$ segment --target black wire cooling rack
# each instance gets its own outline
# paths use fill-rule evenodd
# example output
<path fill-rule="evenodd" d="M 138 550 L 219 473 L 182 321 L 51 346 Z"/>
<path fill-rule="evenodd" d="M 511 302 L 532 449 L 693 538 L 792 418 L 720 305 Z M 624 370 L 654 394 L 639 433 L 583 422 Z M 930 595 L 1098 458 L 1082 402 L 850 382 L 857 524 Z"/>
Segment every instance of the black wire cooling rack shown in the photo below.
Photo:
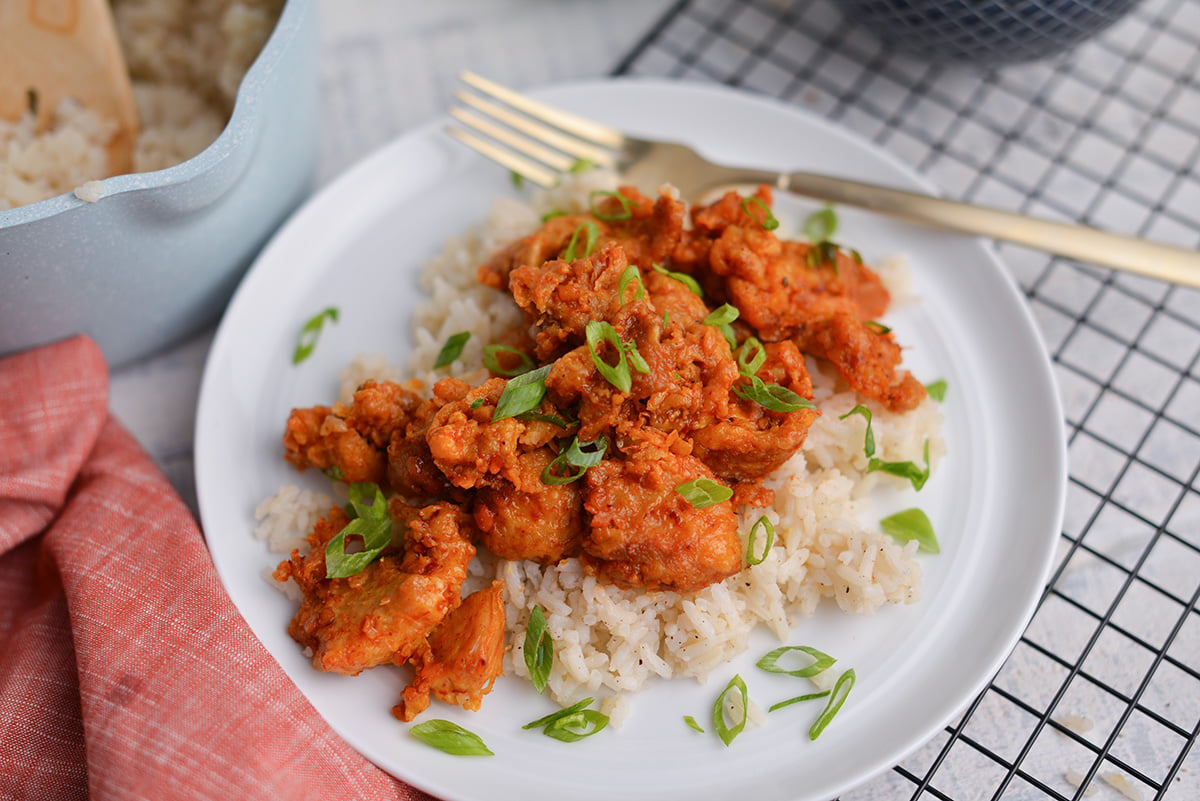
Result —
<path fill-rule="evenodd" d="M 958 720 L 895 769 L 841 798 L 866 799 L 1200 799 L 1200 537 L 1200 292 L 1002 245 L 1001 255 L 1030 303 L 1053 361 L 1068 424 L 1070 473 L 1066 517 L 1055 567 L 1035 617 L 1000 672 Z M 927 62 L 885 44 L 847 19 L 830 0 L 679 0 L 616 68 L 617 74 L 669 76 L 738 86 L 805 107 L 865 136 L 933 179 L 949 196 L 1054 218 L 1069 219 L 1191 247 L 1200 246 L 1200 0 L 1146 0 L 1097 38 L 1050 60 L 990 69 Z"/>

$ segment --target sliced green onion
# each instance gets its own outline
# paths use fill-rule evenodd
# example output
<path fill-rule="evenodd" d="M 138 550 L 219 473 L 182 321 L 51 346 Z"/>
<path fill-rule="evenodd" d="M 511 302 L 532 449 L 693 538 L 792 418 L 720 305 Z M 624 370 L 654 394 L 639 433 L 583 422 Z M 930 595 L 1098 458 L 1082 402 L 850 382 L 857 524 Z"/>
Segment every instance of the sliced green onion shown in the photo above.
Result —
<path fill-rule="evenodd" d="M 449 336 L 437 356 L 434 363 L 433 368 L 438 369 L 448 366 L 460 357 L 465 344 L 470 338 L 470 332 L 463 331 Z"/>
<path fill-rule="evenodd" d="M 929 396 L 939 403 L 944 401 L 948 385 L 945 379 L 940 379 L 924 386 Z"/>
<path fill-rule="evenodd" d="M 587 345 L 593 361 L 597 369 L 605 379 L 622 393 L 629 393 L 633 384 L 624 346 L 614 327 L 609 322 L 592 320 L 587 323 L 585 330 Z M 611 365 L 601 358 L 597 351 L 598 346 L 607 341 L 617 352 L 618 360 L 617 365 Z"/>
<path fill-rule="evenodd" d="M 448 754 L 468 756 L 489 756 L 493 755 L 478 735 L 450 721 L 439 719 L 433 719 L 410 727 L 409 733 L 417 739 Z"/>
<path fill-rule="evenodd" d="M 645 290 L 639 268 L 635 265 L 629 265 L 622 273 L 619 279 L 617 293 L 623 304 L 625 301 L 625 290 L 631 281 L 636 283 L 636 291 L 633 301 L 642 300 L 645 296 Z"/>
<path fill-rule="evenodd" d="M 344 474 L 340 466 L 336 465 L 332 465 L 332 466 L 322 471 L 326 477 L 333 481 L 342 481 L 344 478 Z"/>
<path fill-rule="evenodd" d="M 811 678 L 826 670 L 836 662 L 835 658 L 809 646 L 782 646 L 771 651 L 758 660 L 757 667 L 769 673 L 782 674 L 802 678 Z M 790 670 L 779 666 L 779 662 L 787 653 L 800 652 L 812 658 L 812 662 L 801 668 Z"/>
<path fill-rule="evenodd" d="M 748 377 L 753 377 L 767 360 L 764 345 L 755 337 L 751 336 L 746 339 L 738 350 L 736 358 L 741 374 Z"/>
<path fill-rule="evenodd" d="M 576 227 L 570 239 L 566 250 L 563 255 L 563 260 L 569 262 L 579 258 L 586 258 L 591 255 L 596 245 L 599 235 L 599 227 L 593 222 L 587 221 Z M 583 253 L 577 255 L 576 250 L 579 244 L 578 240 L 581 230 L 587 234 Z"/>
<path fill-rule="evenodd" d="M 568 715 L 560 717 L 544 727 L 543 734 L 554 739 L 564 742 L 575 742 L 591 736 L 604 729 L 609 724 L 609 717 L 598 711 L 589 709 L 583 709 Z"/>
<path fill-rule="evenodd" d="M 531 411 L 539 407 L 546 393 L 545 380 L 553 365 L 546 365 L 508 380 L 493 413 L 492 420 L 496 421 Z"/>
<path fill-rule="evenodd" d="M 839 677 L 832 690 L 825 707 L 810 729 L 809 735 L 811 740 L 816 740 L 829 724 L 841 708 L 849 694 L 855 682 L 855 673 L 853 669 L 848 669 Z"/>
<path fill-rule="evenodd" d="M 558 720 L 576 713 L 585 709 L 594 701 L 594 697 L 587 697 L 572 705 L 530 722 L 522 726 L 522 729 L 527 730 L 546 726 L 551 724 Z"/>
<path fill-rule="evenodd" d="M 779 227 L 779 222 L 767 204 L 759 197 L 755 195 L 743 198 L 741 205 L 746 214 L 752 218 L 762 229 L 769 231 L 773 231 Z M 764 218 L 760 220 L 750 208 L 751 204 L 761 208 Z"/>
<path fill-rule="evenodd" d="M 378 486 L 369 482 L 350 484 L 348 511 L 354 517 L 340 532 L 327 543 L 325 550 L 326 578 L 343 578 L 358 574 L 364 569 L 390 545 L 392 540 L 392 521 L 387 509 L 387 502 Z M 362 550 L 354 553 L 345 553 L 346 540 L 358 536 L 362 539 Z"/>
<path fill-rule="evenodd" d="M 656 263 L 651 266 L 657 272 L 667 276 L 682 283 L 691 291 L 699 297 L 704 298 L 703 291 L 698 282 L 691 276 L 685 273 L 668 270 L 659 264 Z"/>
<path fill-rule="evenodd" d="M 738 309 L 730 304 L 725 303 L 711 312 L 703 321 L 703 324 L 717 326 L 731 323 L 738 318 L 740 313 Z"/>
<path fill-rule="evenodd" d="M 590 467 L 599 464 L 602 460 L 608 445 L 607 439 L 602 436 L 596 440 L 580 443 L 577 438 L 573 438 L 564 453 L 567 462 L 573 466 L 582 467 Z"/>
<path fill-rule="evenodd" d="M 328 307 L 308 320 L 302 328 L 293 356 L 293 364 L 297 365 L 309 358 L 315 349 L 326 320 L 337 323 L 339 316 L 339 309 L 335 307 Z"/>
<path fill-rule="evenodd" d="M 639 373 L 646 374 L 650 373 L 650 368 L 648 364 L 637 349 L 636 343 L 631 341 L 623 344 L 627 358 L 631 367 Z"/>
<path fill-rule="evenodd" d="M 484 397 L 480 397 L 475 399 L 469 404 L 469 408 L 473 410 L 481 407 L 486 401 Z"/>
<path fill-rule="evenodd" d="M 696 509 L 702 509 L 729 500 L 733 494 L 732 489 L 710 478 L 703 477 L 698 479 L 678 485 L 675 490 Z"/>
<path fill-rule="evenodd" d="M 692 715 L 685 715 L 683 718 L 684 722 L 691 728 L 696 731 L 702 733 L 705 731 Z"/>
<path fill-rule="evenodd" d="M 821 241 L 813 244 L 806 256 L 806 260 L 809 267 L 815 269 L 827 264 L 833 268 L 836 275 L 837 273 L 837 257 L 838 247 L 835 243 L 827 241 Z"/>
<path fill-rule="evenodd" d="M 525 412 L 515 416 L 519 420 L 527 422 L 544 422 L 553 424 L 562 429 L 568 429 L 579 421 L 571 421 L 557 415 L 531 412 Z"/>
<path fill-rule="evenodd" d="M 885 335 L 891 332 L 892 328 L 877 321 L 866 321 L 864 324 L 867 328 L 880 335 Z"/>
<path fill-rule="evenodd" d="M 773 522 L 764 514 L 752 526 L 748 536 L 745 557 L 746 563 L 751 566 L 761 564 L 770 552 L 775 540 L 775 528 Z M 759 554 L 755 554 L 755 546 L 760 527 L 765 533 L 765 541 Z"/>
<path fill-rule="evenodd" d="M 832 206 L 826 205 L 825 207 L 810 214 L 806 219 L 803 225 L 803 230 L 806 237 L 811 243 L 819 243 L 828 241 L 832 238 L 838 227 L 838 219 L 835 211 Z"/>
<path fill-rule="evenodd" d="M 483 348 L 483 366 L 494 374 L 511 378 L 528 372 L 536 366 L 534 361 L 523 351 L 517 348 L 500 344 L 489 344 Z M 517 367 L 505 368 L 501 363 L 499 357 L 501 353 L 515 355 L 519 359 Z"/>
<path fill-rule="evenodd" d="M 542 214 L 540 220 L 544 223 L 557 218 L 567 216 L 567 212 L 561 209 L 554 209 Z"/>
<path fill-rule="evenodd" d="M 747 723 L 749 698 L 746 685 L 740 675 L 735 675 L 718 696 L 712 710 L 712 720 L 713 726 L 720 738 L 726 746 L 730 745 L 735 737 L 743 731 Z M 727 722 L 725 706 L 732 692 L 735 703 L 740 706 L 740 718 L 731 725 Z"/>
<path fill-rule="evenodd" d="M 582 173 L 595 167 L 595 163 L 593 160 L 586 158 L 579 158 L 569 167 L 568 171 L 573 174 Z"/>
<path fill-rule="evenodd" d="M 524 643 L 524 661 L 530 673 L 531 681 L 538 693 L 543 692 L 552 668 L 554 651 L 552 638 L 549 633 L 542 608 L 536 605 L 532 611 L 527 625 Z"/>
<path fill-rule="evenodd" d="M 589 207 L 593 215 L 598 219 L 608 222 L 622 221 L 631 219 L 633 215 L 633 202 L 618 192 L 603 190 L 594 190 L 589 193 Z M 601 213 L 596 204 L 596 197 L 607 197 L 614 198 L 621 204 L 621 210 L 613 214 Z"/>
<path fill-rule="evenodd" d="M 864 441 L 864 450 L 865 456 L 869 458 L 873 457 L 876 451 L 876 447 L 872 425 L 872 414 L 869 408 L 861 404 L 859 404 L 845 414 L 840 416 L 838 420 L 844 420 L 853 415 L 858 414 L 862 416 L 866 421 L 866 429 Z"/>
<path fill-rule="evenodd" d="M 893 514 L 882 519 L 880 523 L 882 530 L 899 542 L 907 542 L 911 540 L 916 540 L 920 551 L 936 554 L 941 551 L 931 522 L 926 514 L 919 508 L 910 508 Z"/>
<path fill-rule="evenodd" d="M 523 188 L 525 181 L 525 176 L 514 170 L 510 172 L 510 180 L 513 186 L 518 189 Z"/>
<path fill-rule="evenodd" d="M 875 458 L 869 459 L 867 472 L 881 472 L 909 480 L 915 490 L 920 491 L 930 476 L 929 455 L 929 440 L 925 440 L 924 453 L 925 467 L 920 467 L 911 461 L 895 462 L 888 462 Z"/>
<path fill-rule="evenodd" d="M 830 695 L 830 690 L 816 692 L 805 694 L 784 700 L 771 705 L 768 709 L 768 713 L 773 712 L 794 704 L 826 697 Z"/>
<path fill-rule="evenodd" d="M 561 452 L 544 468 L 540 476 L 542 483 L 548 486 L 559 486 L 577 481 L 585 475 L 587 467 L 570 465 L 567 461 L 565 452 Z M 568 471 L 574 466 L 574 472 Z"/>
<path fill-rule="evenodd" d="M 735 394 L 746 400 L 754 402 L 772 411 L 788 413 L 805 409 L 815 409 L 813 402 L 780 385 L 766 384 L 759 377 L 751 375 L 749 384 L 734 387 Z"/>

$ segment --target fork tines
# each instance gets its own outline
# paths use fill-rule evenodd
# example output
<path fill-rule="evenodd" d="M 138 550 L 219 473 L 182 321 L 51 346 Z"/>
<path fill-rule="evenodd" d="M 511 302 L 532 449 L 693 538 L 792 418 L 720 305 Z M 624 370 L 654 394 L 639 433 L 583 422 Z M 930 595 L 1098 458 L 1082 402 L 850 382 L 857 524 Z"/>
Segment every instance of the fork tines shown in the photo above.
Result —
<path fill-rule="evenodd" d="M 581 161 L 611 168 L 616 162 L 615 150 L 622 146 L 624 139 L 620 132 L 523 95 L 470 72 L 463 72 L 459 78 L 479 94 L 459 90 L 455 97 L 467 108 L 455 107 L 449 112 L 453 118 L 471 131 L 448 125 L 448 133 L 485 156 L 540 186 L 549 187 L 557 183 L 560 174 L 568 172 Z"/>

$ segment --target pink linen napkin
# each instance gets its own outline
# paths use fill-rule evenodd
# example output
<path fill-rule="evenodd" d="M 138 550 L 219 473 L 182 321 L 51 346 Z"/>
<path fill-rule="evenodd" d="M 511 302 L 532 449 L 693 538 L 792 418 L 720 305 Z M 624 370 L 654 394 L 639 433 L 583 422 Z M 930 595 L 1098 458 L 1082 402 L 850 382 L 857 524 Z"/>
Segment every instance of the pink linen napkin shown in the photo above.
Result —
<path fill-rule="evenodd" d="M 215 799 L 429 799 L 370 764 L 331 731 L 250 631 L 221 586 L 196 522 L 154 463 L 107 410 L 108 376 L 102 353 L 90 339 L 80 337 L 0 360 L 0 799 Z"/>

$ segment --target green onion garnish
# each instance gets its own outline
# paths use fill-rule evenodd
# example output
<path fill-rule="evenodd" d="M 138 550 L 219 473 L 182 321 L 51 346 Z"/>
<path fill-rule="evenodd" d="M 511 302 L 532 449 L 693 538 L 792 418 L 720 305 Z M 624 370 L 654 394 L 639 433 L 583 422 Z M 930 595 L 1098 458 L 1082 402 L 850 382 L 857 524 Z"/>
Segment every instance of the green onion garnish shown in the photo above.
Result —
<path fill-rule="evenodd" d="M 805 409 L 815 409 L 813 402 L 780 385 L 767 384 L 756 376 L 751 375 L 749 384 L 741 385 L 734 387 L 735 394 L 746 400 L 754 402 L 772 411 L 788 413 Z"/>
<path fill-rule="evenodd" d="M 326 477 L 333 481 L 344 481 L 344 474 L 342 468 L 337 465 L 332 465 L 332 466 L 322 471 Z"/>
<path fill-rule="evenodd" d="M 839 247 L 835 243 L 828 241 L 822 241 L 820 242 L 815 242 L 806 255 L 806 259 L 807 265 L 811 268 L 816 269 L 826 264 L 832 267 L 836 275 L 838 273 L 836 257 Z"/>
<path fill-rule="evenodd" d="M 585 475 L 587 468 L 582 466 L 574 466 L 573 472 L 563 472 L 572 467 L 567 461 L 565 452 L 560 452 L 543 470 L 540 477 L 542 483 L 548 486 L 556 486 L 568 484 L 580 479 Z"/>
<path fill-rule="evenodd" d="M 523 351 L 517 348 L 500 344 L 491 344 L 483 347 L 483 364 L 491 373 L 505 377 L 514 377 L 528 372 L 535 368 L 535 362 Z M 514 367 L 507 368 L 502 365 L 498 354 L 503 354 L 515 355 L 518 359 L 518 364 Z"/>
<path fill-rule="evenodd" d="M 684 722 L 691 728 L 696 731 L 702 733 L 705 731 L 692 715 L 685 715 L 683 718 Z"/>
<path fill-rule="evenodd" d="M 735 675 L 717 697 L 712 710 L 712 724 L 718 735 L 725 745 L 729 746 L 735 737 L 743 731 L 747 723 L 749 698 L 746 685 L 740 675 Z M 731 726 L 727 721 L 725 705 L 732 692 L 734 701 L 740 708 L 740 717 Z M 739 711 L 735 706 L 734 713 Z"/>
<path fill-rule="evenodd" d="M 568 171 L 573 174 L 581 173 L 593 168 L 595 166 L 595 162 L 590 159 L 584 158 L 579 158 L 569 167 Z"/>
<path fill-rule="evenodd" d="M 561 209 L 555 209 L 542 214 L 540 220 L 544 223 L 557 218 L 567 216 L 567 212 Z"/>
<path fill-rule="evenodd" d="M 757 667 L 769 673 L 782 674 L 802 678 L 811 678 L 826 670 L 835 663 L 836 659 L 814 648 L 807 646 L 782 646 L 771 651 L 758 660 Z M 813 661 L 801 668 L 791 669 L 780 667 L 778 663 L 785 655 L 794 652 L 800 652 L 812 658 Z"/>
<path fill-rule="evenodd" d="M 709 478 L 703 477 L 698 479 L 678 485 L 675 490 L 696 509 L 702 509 L 729 500 L 733 494 L 732 489 Z"/>
<path fill-rule="evenodd" d="M 604 729 L 609 724 L 609 717 L 598 711 L 589 709 L 583 709 L 572 714 L 558 718 L 546 726 L 543 731 L 544 735 L 563 742 L 575 742 L 591 736 Z"/>
<path fill-rule="evenodd" d="M 880 335 L 885 335 L 891 332 L 892 328 L 877 321 L 866 321 L 864 324 L 868 329 Z"/>
<path fill-rule="evenodd" d="M 527 730 L 546 726 L 562 718 L 573 714 L 586 708 L 594 701 L 594 697 L 587 697 L 568 707 L 562 709 L 543 717 L 530 722 L 522 726 L 522 729 Z"/>
<path fill-rule="evenodd" d="M 522 729 L 542 728 L 545 735 L 564 742 L 575 742 L 595 734 L 605 728 L 609 722 L 609 717 L 595 710 L 586 709 L 595 699 L 588 697 L 568 707 L 524 725 Z"/>
<path fill-rule="evenodd" d="M 546 365 L 508 380 L 494 410 L 492 420 L 496 421 L 534 410 L 540 405 L 546 393 L 545 380 L 553 365 Z"/>
<path fill-rule="evenodd" d="M 597 369 L 605 379 L 622 393 L 629 393 L 632 387 L 632 377 L 626 355 L 626 350 L 614 327 L 606 321 L 598 321 L 592 320 L 587 323 L 585 330 L 587 345 L 593 361 Z M 608 364 L 597 352 L 598 346 L 607 341 L 617 352 L 618 362 L 614 365 Z"/>
<path fill-rule="evenodd" d="M 569 263 L 577 258 L 586 258 L 591 255 L 596 245 L 599 235 L 599 228 L 594 222 L 588 221 L 577 226 L 573 233 L 562 258 Z M 586 233 L 586 238 L 583 253 L 577 255 L 576 250 L 581 230 Z"/>
<path fill-rule="evenodd" d="M 726 303 L 713 311 L 703 320 L 704 324 L 717 327 L 721 332 L 732 350 L 737 347 L 735 332 L 730 324 L 739 317 L 739 310 L 730 304 Z"/>
<path fill-rule="evenodd" d="M 510 171 L 510 180 L 513 186 L 518 189 L 523 188 L 525 180 L 524 176 L 516 171 Z"/>
<path fill-rule="evenodd" d="M 479 736 L 452 722 L 440 719 L 433 719 L 410 727 L 409 733 L 419 740 L 448 754 L 470 756 L 489 756 L 493 755 Z"/>
<path fill-rule="evenodd" d="M 806 237 L 811 243 L 819 243 L 828 241 L 832 238 L 838 227 L 838 218 L 832 206 L 826 205 L 825 207 L 810 214 L 806 219 L 803 225 L 803 230 Z"/>
<path fill-rule="evenodd" d="M 779 222 L 767 204 L 759 197 L 755 195 L 743 198 L 741 205 L 746 214 L 749 216 L 765 230 L 772 231 L 779 227 Z M 761 208 L 763 219 L 760 220 L 751 209 L 751 204 Z"/>
<path fill-rule="evenodd" d="M 668 270 L 659 264 L 656 263 L 651 266 L 657 272 L 667 276 L 682 283 L 691 291 L 699 297 L 704 298 L 703 290 L 695 279 L 691 276 L 685 273 Z"/>
<path fill-rule="evenodd" d="M 830 690 L 816 692 L 805 694 L 784 700 L 771 705 L 768 709 L 768 713 L 781 709 L 794 704 L 826 697 L 830 695 Z"/>
<path fill-rule="evenodd" d="M 628 220 L 633 216 L 632 208 L 633 202 L 618 192 L 603 190 L 594 190 L 589 193 L 589 207 L 593 215 L 598 219 L 609 222 Z M 596 206 L 596 197 L 606 197 L 615 198 L 621 205 L 621 210 L 612 214 L 602 213 Z"/>
<path fill-rule="evenodd" d="M 588 468 L 600 463 L 607 448 L 607 438 L 601 437 L 593 441 L 581 443 L 575 438 L 542 470 L 541 479 L 545 485 L 560 485 L 570 483 L 582 477 Z M 574 472 L 562 472 L 568 467 L 576 468 Z"/>
<path fill-rule="evenodd" d="M 881 472 L 909 480 L 915 490 L 920 491 L 930 476 L 929 453 L 929 440 L 927 439 L 924 446 L 924 458 L 925 464 L 924 468 L 917 466 L 913 461 L 893 462 L 888 462 L 875 458 L 871 458 L 868 463 L 867 472 Z"/>
<path fill-rule="evenodd" d="M 432 369 L 439 369 L 448 366 L 460 357 L 465 344 L 470 338 L 470 332 L 463 331 L 449 336 L 437 356 Z"/>
<path fill-rule="evenodd" d="M 861 415 L 866 421 L 866 431 L 864 441 L 864 452 L 866 457 L 870 458 L 874 456 L 876 449 L 875 441 L 872 426 L 872 414 L 869 408 L 861 404 L 859 404 L 845 414 L 840 416 L 838 420 L 844 420 L 855 414 Z"/>
<path fill-rule="evenodd" d="M 622 273 L 619 279 L 617 293 L 623 304 L 625 301 L 625 290 L 631 281 L 636 283 L 636 291 L 633 300 L 636 301 L 645 298 L 645 289 L 641 277 L 639 268 L 635 265 L 629 265 Z"/>
<path fill-rule="evenodd" d="M 347 511 L 354 517 L 340 532 L 327 543 L 325 550 L 326 578 L 342 578 L 358 574 L 370 564 L 392 542 L 392 521 L 387 509 L 387 502 L 378 486 L 369 482 L 351 484 Z M 355 553 L 345 553 L 346 540 L 352 537 L 361 537 L 363 549 Z"/>
<path fill-rule="evenodd" d="M 929 396 L 939 403 L 944 401 L 948 385 L 945 379 L 940 379 L 924 386 Z"/>
<path fill-rule="evenodd" d="M 940 553 L 940 548 L 931 522 L 926 514 L 920 508 L 910 508 L 893 514 L 880 520 L 882 530 L 899 542 L 917 541 L 919 550 L 928 553 Z"/>
<path fill-rule="evenodd" d="M 554 651 L 552 638 L 548 630 L 542 608 L 536 605 L 532 611 L 527 625 L 524 643 L 524 661 L 530 673 L 531 681 L 539 694 L 544 690 L 552 668 Z"/>
<path fill-rule="evenodd" d="M 747 564 L 751 566 L 761 564 L 766 558 L 774 544 L 775 538 L 775 528 L 773 522 L 764 514 L 751 527 L 747 540 L 745 559 Z M 755 554 L 755 547 L 760 527 L 765 533 L 765 540 L 760 553 Z"/>
<path fill-rule="evenodd" d="M 293 356 L 293 364 L 297 365 L 309 358 L 315 349 L 317 343 L 326 320 L 337 323 L 339 315 L 339 309 L 335 307 L 328 307 L 307 321 L 301 331 Z"/>
<path fill-rule="evenodd" d="M 751 336 L 746 339 L 738 350 L 736 357 L 740 373 L 745 376 L 750 377 L 754 376 L 766 361 L 766 355 L 764 345 L 755 337 Z"/>
<path fill-rule="evenodd" d="M 480 397 L 475 399 L 469 404 L 469 408 L 473 410 L 480 408 L 485 402 L 485 398 Z"/>
<path fill-rule="evenodd" d="M 844 703 L 855 682 L 855 673 L 853 669 L 848 669 L 839 677 L 832 690 L 825 707 L 810 729 L 809 735 L 811 740 L 816 740 L 836 715 Z"/>
<path fill-rule="evenodd" d="M 636 343 L 630 342 L 622 343 L 628 360 L 631 367 L 639 373 L 646 374 L 650 373 L 650 368 L 648 364 L 642 356 L 637 348 Z"/>

